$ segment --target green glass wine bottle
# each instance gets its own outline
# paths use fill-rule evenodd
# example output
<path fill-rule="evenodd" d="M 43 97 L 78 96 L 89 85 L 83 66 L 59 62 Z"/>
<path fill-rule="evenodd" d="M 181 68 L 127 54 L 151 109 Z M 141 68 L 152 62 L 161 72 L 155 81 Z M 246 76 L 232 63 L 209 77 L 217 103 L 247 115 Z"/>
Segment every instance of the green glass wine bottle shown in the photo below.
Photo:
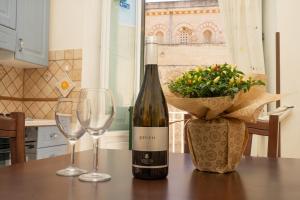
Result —
<path fill-rule="evenodd" d="M 145 73 L 142 85 L 134 107 L 133 116 L 132 159 L 132 170 L 134 177 L 144 179 L 158 179 L 165 178 L 168 173 L 169 125 L 169 121 L 167 104 L 160 84 L 158 70 L 158 54 L 157 56 L 158 49 L 156 39 L 155 37 L 146 37 L 146 46 L 145 53 L 146 51 L 145 64 Z"/>

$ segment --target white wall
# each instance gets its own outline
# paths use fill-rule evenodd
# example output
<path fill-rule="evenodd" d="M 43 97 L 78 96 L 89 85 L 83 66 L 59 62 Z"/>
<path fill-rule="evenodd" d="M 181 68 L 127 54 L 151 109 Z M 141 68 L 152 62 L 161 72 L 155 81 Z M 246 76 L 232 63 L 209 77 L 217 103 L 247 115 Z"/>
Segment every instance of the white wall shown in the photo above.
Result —
<path fill-rule="evenodd" d="M 300 72 L 299 64 L 300 62 L 299 50 L 300 52 L 300 38 L 297 36 L 300 35 L 300 25 L 296 22 L 300 17 L 298 10 L 300 6 L 300 0 L 291 0 L 287 1 L 283 0 L 263 0 L 264 6 L 264 27 L 265 39 L 264 43 L 265 47 L 265 58 L 267 70 L 267 74 L 269 79 L 269 90 L 273 92 L 275 91 L 275 63 L 276 59 L 275 54 L 275 33 L 276 31 L 280 32 L 281 38 L 281 93 L 283 94 L 282 105 L 294 105 L 295 107 L 293 110 L 292 115 L 282 123 L 281 132 L 282 150 L 282 156 L 285 157 L 300 158 L 300 88 L 299 90 L 300 82 L 299 76 Z"/>
<path fill-rule="evenodd" d="M 85 2 L 83 6 L 84 10 L 83 23 L 83 42 L 82 46 L 83 50 L 83 56 L 82 87 L 86 87 L 93 88 L 99 87 L 99 83 L 100 75 L 99 77 L 100 67 L 100 50 L 101 28 L 100 30 L 101 22 L 101 1 L 97 0 L 84 0 Z"/>
<path fill-rule="evenodd" d="M 100 44 L 101 34 L 100 30 L 101 24 L 101 1 L 97 0 L 81 0 L 85 1 L 83 7 L 84 11 L 83 22 L 83 42 L 82 46 L 83 52 L 83 58 L 82 77 L 81 88 L 95 88 L 99 87 L 100 81 Z M 91 137 L 86 133 L 80 141 L 80 151 L 86 150 L 92 148 L 92 142 Z"/>
<path fill-rule="evenodd" d="M 300 5 L 300 0 L 278 0 L 277 10 L 278 14 L 278 30 L 281 34 L 281 93 L 288 96 L 283 96 L 282 105 L 294 105 L 295 107 L 293 113 L 290 117 L 286 122 L 282 124 L 282 140 L 283 144 L 282 149 L 282 155 L 286 157 L 300 157 L 300 88 L 300 80 L 299 76 L 300 72 L 300 66 L 299 68 L 300 58 L 299 54 L 300 50 L 300 37 L 299 39 L 300 31 L 300 25 L 298 21 L 300 17 L 299 9 Z"/>
<path fill-rule="evenodd" d="M 84 6 L 85 0 L 50 0 L 50 17 L 49 40 L 49 49 L 52 50 L 76 49 L 82 48 L 83 44 L 83 34 Z"/>
<path fill-rule="evenodd" d="M 98 0 L 50 0 L 50 19 L 49 42 L 49 50 L 81 49 L 83 50 L 82 71 L 82 78 L 81 87 L 96 87 L 99 85 L 100 55 L 100 39 L 101 5 L 102 1 Z M 91 139 L 87 134 L 80 140 L 80 150 L 84 150 L 92 148 Z"/>

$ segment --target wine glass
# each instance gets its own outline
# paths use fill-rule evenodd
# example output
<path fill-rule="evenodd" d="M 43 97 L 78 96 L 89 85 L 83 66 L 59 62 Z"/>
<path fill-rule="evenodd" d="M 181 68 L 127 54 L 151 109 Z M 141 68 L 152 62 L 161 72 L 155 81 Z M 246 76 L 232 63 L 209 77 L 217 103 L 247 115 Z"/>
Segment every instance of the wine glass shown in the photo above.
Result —
<path fill-rule="evenodd" d="M 57 171 L 56 174 L 62 176 L 77 176 L 88 172 L 75 166 L 75 157 L 74 159 L 75 144 L 81 136 L 85 134 L 85 129 L 81 127 L 77 119 L 76 114 L 76 104 L 73 100 L 65 98 L 60 98 L 56 106 L 55 113 L 55 118 L 57 126 L 62 133 L 68 140 L 72 150 L 71 155 L 71 163 L 69 167 Z"/>
<path fill-rule="evenodd" d="M 81 126 L 85 128 L 92 137 L 93 139 L 93 147 L 94 151 L 93 160 L 93 171 L 86 174 L 79 175 L 79 179 L 82 181 L 95 182 L 99 182 L 111 180 L 111 176 L 107 174 L 98 172 L 98 157 L 99 139 L 105 132 L 110 126 L 113 120 L 115 113 L 115 106 L 113 96 L 110 90 L 106 89 L 81 89 L 79 98 L 79 102 L 77 108 L 77 116 Z"/>

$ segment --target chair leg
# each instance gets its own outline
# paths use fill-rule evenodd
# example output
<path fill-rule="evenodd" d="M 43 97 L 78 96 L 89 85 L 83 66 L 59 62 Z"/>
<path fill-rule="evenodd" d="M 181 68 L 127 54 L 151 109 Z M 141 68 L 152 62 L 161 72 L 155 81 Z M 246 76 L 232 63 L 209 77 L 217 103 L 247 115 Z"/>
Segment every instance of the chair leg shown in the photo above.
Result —
<path fill-rule="evenodd" d="M 247 145 L 244 151 L 244 155 L 246 156 L 250 156 L 251 154 L 252 140 L 252 136 L 254 135 L 250 134 L 249 135 Z"/>
<path fill-rule="evenodd" d="M 10 138 L 10 150 L 11 160 L 11 164 L 16 164 L 17 162 L 17 151 L 16 146 L 17 146 L 16 142 L 16 138 Z"/>
<path fill-rule="evenodd" d="M 269 133 L 268 150 L 268 157 L 275 158 L 279 157 L 278 156 L 279 148 L 279 117 L 276 115 L 271 115 L 269 121 Z"/>
<path fill-rule="evenodd" d="M 279 132 L 278 139 L 279 137 L 278 142 L 278 157 L 281 157 L 281 126 L 279 123 L 279 127 L 278 134 Z"/>
<path fill-rule="evenodd" d="M 184 153 L 189 153 L 189 150 L 187 138 L 187 130 L 188 132 L 187 127 L 186 125 L 184 128 Z M 187 120 L 191 119 L 192 116 L 188 114 L 184 114 L 184 122 L 186 123 Z"/>
<path fill-rule="evenodd" d="M 20 163 L 27 161 L 25 159 L 25 118 L 24 113 L 11 113 L 11 116 L 16 119 L 17 127 L 16 132 L 16 160 L 19 164 Z"/>

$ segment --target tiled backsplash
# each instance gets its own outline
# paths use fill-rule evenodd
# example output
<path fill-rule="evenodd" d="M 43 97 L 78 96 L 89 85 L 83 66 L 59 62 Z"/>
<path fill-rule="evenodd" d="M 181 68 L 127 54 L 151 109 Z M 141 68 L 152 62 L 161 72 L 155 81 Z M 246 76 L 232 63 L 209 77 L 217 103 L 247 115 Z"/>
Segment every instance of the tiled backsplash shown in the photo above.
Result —
<path fill-rule="evenodd" d="M 71 80 L 75 83 L 75 87 L 68 97 L 77 97 L 81 86 L 82 53 L 82 49 L 76 49 L 74 50 L 69 50 L 49 51 L 49 65 L 47 68 L 33 69 L 24 69 L 5 66 L 0 66 L 0 96 L 14 98 L 7 100 L 0 100 L 0 112 L 7 112 L 20 111 L 25 112 L 26 117 L 42 119 L 53 119 L 54 115 L 54 108 L 56 103 L 56 99 L 61 96 L 56 87 L 56 83 L 66 76 L 68 75 Z"/>
<path fill-rule="evenodd" d="M 22 112 L 23 110 L 23 103 L 22 101 L 6 100 L 0 100 L 0 113 L 18 112 Z"/>
<path fill-rule="evenodd" d="M 23 69 L 5 66 L 0 65 L 0 94 L 1 96 L 12 97 L 22 98 L 23 94 L 23 81 L 24 71 Z"/>
<path fill-rule="evenodd" d="M 28 117 L 36 119 L 54 119 L 54 111 L 56 103 L 56 101 L 24 101 L 23 103 L 23 107 L 22 107 L 26 117 Z"/>
<path fill-rule="evenodd" d="M 4 66 L 0 65 L 0 96 L 16 98 L 12 100 L 0 100 L 0 112 L 6 113 L 9 112 L 15 111 L 22 112 L 23 110 L 22 101 L 18 100 L 18 98 L 22 99 L 23 93 L 23 80 L 24 70 L 20 68 L 16 68 L 9 66 Z"/>

